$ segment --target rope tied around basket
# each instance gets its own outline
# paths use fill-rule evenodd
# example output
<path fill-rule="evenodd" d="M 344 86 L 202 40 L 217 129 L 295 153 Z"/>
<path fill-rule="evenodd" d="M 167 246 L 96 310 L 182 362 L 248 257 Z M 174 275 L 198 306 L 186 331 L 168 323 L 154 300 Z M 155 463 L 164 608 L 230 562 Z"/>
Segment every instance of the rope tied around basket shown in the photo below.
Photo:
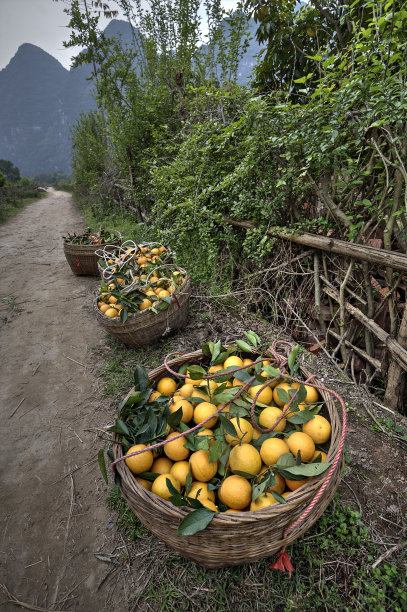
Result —
<path fill-rule="evenodd" d="M 342 430 L 339 444 L 332 464 L 326 473 L 326 477 L 311 502 L 299 517 L 283 531 L 283 541 L 289 533 L 306 519 L 327 488 L 334 474 L 341 457 L 344 445 L 347 420 L 345 403 L 338 393 L 326 387 L 312 382 L 316 375 L 311 375 L 305 380 L 292 377 L 282 370 L 288 364 L 288 355 L 281 355 L 277 349 L 279 344 L 283 344 L 285 354 L 292 350 L 293 346 L 288 342 L 276 339 L 265 353 L 266 358 L 272 355 L 274 365 L 278 367 L 280 374 L 274 378 L 267 380 L 260 388 L 254 397 L 251 408 L 251 419 L 254 427 L 262 433 L 272 432 L 288 412 L 298 393 L 298 388 L 285 406 L 280 416 L 270 428 L 264 429 L 259 426 L 256 420 L 254 412 L 257 399 L 262 390 L 284 377 L 289 377 L 291 382 L 296 382 L 330 394 L 338 400 L 342 409 Z M 149 450 L 154 450 L 164 445 L 168 442 L 178 439 L 199 429 L 227 407 L 250 387 L 256 377 L 252 376 L 247 382 L 243 384 L 232 399 L 219 407 L 216 411 L 203 421 L 186 431 L 174 436 L 169 440 L 164 440 L 140 450 L 117 458 L 112 465 L 113 473 L 117 464 L 129 457 L 138 455 Z M 276 562 L 271 564 L 270 568 L 289 572 L 290 579 L 294 568 L 284 545 L 278 553 L 278 558 Z M 181 374 L 173 370 L 168 362 L 171 357 L 184 355 L 178 352 L 174 352 L 167 355 L 164 359 L 164 366 L 169 373 L 184 380 L 189 377 L 185 374 Z M 247 369 L 266 360 L 265 357 L 261 356 L 248 365 L 228 370 L 230 374 Z M 225 375 L 224 372 L 203 376 L 202 380 L 212 380 Z"/>

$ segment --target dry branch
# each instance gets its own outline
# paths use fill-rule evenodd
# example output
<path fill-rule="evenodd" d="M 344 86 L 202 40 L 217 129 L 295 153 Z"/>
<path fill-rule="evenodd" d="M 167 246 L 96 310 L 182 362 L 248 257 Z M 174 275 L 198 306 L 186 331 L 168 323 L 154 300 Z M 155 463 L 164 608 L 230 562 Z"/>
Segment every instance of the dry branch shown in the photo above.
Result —
<path fill-rule="evenodd" d="M 346 339 L 344 344 L 353 351 L 355 352 L 366 361 L 372 365 L 376 370 L 381 371 L 381 362 L 377 359 L 374 358 L 367 354 L 364 350 L 359 347 L 354 345 Z M 340 335 L 331 329 L 327 329 L 328 333 L 337 340 L 340 341 Z"/>
<path fill-rule="evenodd" d="M 398 342 L 371 319 L 368 318 L 361 310 L 346 302 L 345 303 L 345 307 L 348 312 L 357 319 L 378 338 L 383 342 L 391 354 L 392 358 L 399 364 L 402 369 L 407 371 L 407 351 Z M 340 299 L 339 295 L 336 291 L 329 288 L 330 287 L 324 287 L 324 292 L 339 303 Z"/>

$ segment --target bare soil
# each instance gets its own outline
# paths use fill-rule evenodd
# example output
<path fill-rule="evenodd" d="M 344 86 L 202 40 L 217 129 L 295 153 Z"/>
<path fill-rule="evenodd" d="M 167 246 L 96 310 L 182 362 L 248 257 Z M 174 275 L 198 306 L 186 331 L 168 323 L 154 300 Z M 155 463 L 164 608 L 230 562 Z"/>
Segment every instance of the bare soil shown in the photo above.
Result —
<path fill-rule="evenodd" d="M 55 609 L 73 609 L 82 611 L 127 610 L 121 580 L 103 580 L 115 566 L 94 556 L 99 553 L 120 554 L 114 550 L 114 521 L 106 506 L 107 487 L 101 477 L 96 458 L 100 444 L 93 427 L 104 427 L 110 420 L 108 409 L 101 400 L 97 370 L 99 366 L 97 348 L 103 346 L 105 334 L 99 327 L 91 311 L 91 297 L 98 285 L 94 278 L 74 277 L 64 257 L 62 235 L 83 229 L 81 217 L 68 193 L 51 190 L 47 197 L 26 207 L 15 217 L 0 227 L 0 250 L 2 265 L 2 280 L 0 296 L 0 334 L 2 350 L 2 365 L 0 372 L 2 439 L 1 468 L 0 545 L 0 580 L 19 601 Z M 1 611 L 16 610 L 16 605 L 4 602 L 8 597 L 0 591 Z M 11 295 L 21 312 L 12 309 Z"/>

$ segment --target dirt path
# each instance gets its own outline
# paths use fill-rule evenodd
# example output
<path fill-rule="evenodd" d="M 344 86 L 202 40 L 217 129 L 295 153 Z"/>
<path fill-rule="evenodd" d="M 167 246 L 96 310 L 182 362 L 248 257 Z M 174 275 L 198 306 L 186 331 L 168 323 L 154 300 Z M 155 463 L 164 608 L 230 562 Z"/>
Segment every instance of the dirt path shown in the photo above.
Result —
<path fill-rule="evenodd" d="M 105 505 L 106 489 L 95 459 L 100 444 L 95 433 L 86 428 L 106 425 L 111 417 L 109 408 L 100 406 L 96 371 L 98 366 L 90 349 L 104 344 L 104 332 L 99 328 L 91 310 L 91 297 L 97 286 L 95 279 L 73 275 L 64 257 L 61 236 L 68 232 L 82 230 L 81 218 L 69 194 L 51 190 L 47 197 L 26 207 L 19 215 L 0 227 L 0 252 L 2 271 L 0 299 L 12 295 L 23 310 L 15 314 L 2 300 L 0 310 L 2 365 L 0 372 L 1 418 L 2 427 L 0 531 L 0 581 L 21 601 L 47 608 L 82 611 L 127 610 L 121 582 L 108 581 L 101 583 L 113 566 L 96 558 L 96 552 L 112 553 L 113 547 L 113 521 Z M 17 610 L 15 604 L 2 604 L 1 611 Z M 0 604 L 6 599 L 1 591 Z"/>

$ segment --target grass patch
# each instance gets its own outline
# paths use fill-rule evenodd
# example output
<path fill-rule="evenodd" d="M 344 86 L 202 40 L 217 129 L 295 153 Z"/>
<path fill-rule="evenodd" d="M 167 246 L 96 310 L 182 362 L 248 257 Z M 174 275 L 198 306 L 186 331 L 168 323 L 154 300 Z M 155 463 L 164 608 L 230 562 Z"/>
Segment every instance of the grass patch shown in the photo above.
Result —
<path fill-rule="evenodd" d="M 9 219 L 15 216 L 26 206 L 42 198 L 46 197 L 47 194 L 43 193 L 37 193 L 39 194 L 31 197 L 27 197 L 19 199 L 7 200 L 0 200 L 0 223 L 3 223 Z"/>
<path fill-rule="evenodd" d="M 153 241 L 157 239 L 149 227 L 143 223 L 141 224 L 134 220 L 134 216 L 126 212 L 114 213 L 103 215 L 99 212 L 97 216 L 90 206 L 83 208 L 84 219 L 85 225 L 96 229 L 101 226 L 107 229 L 114 229 L 118 231 L 122 234 L 124 240 L 132 240 L 137 243 Z"/>
<path fill-rule="evenodd" d="M 117 398 L 129 391 L 132 385 L 133 373 L 136 364 L 143 366 L 148 370 L 155 368 L 162 364 L 165 356 L 173 350 L 176 343 L 173 338 L 164 338 L 149 346 L 137 349 L 127 347 L 110 336 L 106 336 L 106 343 L 109 348 L 109 358 L 101 370 L 100 374 L 104 382 L 103 393 L 104 396 L 112 396 L 116 402 Z"/>
<path fill-rule="evenodd" d="M 341 504 L 337 496 L 316 524 L 287 550 L 296 569 L 290 580 L 288 574 L 268 569 L 271 560 L 216 570 L 207 570 L 179 556 L 147 531 L 123 500 L 119 489 L 115 485 L 108 498 L 109 507 L 117 511 L 119 516 L 117 525 L 138 552 L 134 561 L 148 572 L 148 578 L 142 591 L 131 597 L 130 609 L 144 610 L 151 609 L 165 612 L 174 610 L 259 611 L 265 610 L 277 612 L 323 610 L 340 610 L 348 612 L 359 610 L 402 612 L 407 609 L 407 582 L 404 566 L 406 552 L 394 557 L 394 563 L 383 562 L 374 570 L 371 565 L 383 551 L 370 539 L 369 530 L 360 519 L 359 513 Z"/>

